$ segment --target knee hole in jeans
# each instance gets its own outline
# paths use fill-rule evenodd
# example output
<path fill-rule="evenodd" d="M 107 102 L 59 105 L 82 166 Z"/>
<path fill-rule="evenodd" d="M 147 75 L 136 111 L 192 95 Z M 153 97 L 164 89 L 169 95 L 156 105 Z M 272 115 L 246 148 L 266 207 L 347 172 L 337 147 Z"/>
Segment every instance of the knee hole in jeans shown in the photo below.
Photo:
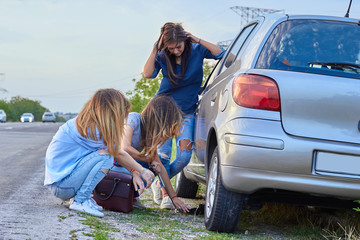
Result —
<path fill-rule="evenodd" d="M 187 150 L 189 151 L 192 150 L 192 142 L 188 139 L 183 139 L 185 140 L 180 140 L 179 143 L 180 147 L 180 151 Z"/>
<path fill-rule="evenodd" d="M 164 153 L 160 153 L 161 158 L 164 158 L 165 159 L 170 157 L 168 155 Z"/>

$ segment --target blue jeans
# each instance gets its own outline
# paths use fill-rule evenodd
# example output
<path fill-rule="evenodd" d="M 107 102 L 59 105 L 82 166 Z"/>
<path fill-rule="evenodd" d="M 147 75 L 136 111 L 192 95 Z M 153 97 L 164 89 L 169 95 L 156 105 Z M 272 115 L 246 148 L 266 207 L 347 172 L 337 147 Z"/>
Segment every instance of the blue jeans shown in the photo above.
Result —
<path fill-rule="evenodd" d="M 63 199 L 67 199 L 71 198 L 75 196 L 74 200 L 80 203 L 84 202 L 90 198 L 92 192 L 98 183 L 105 177 L 106 173 L 100 169 L 110 169 L 113 164 L 113 156 L 109 155 L 100 155 L 98 151 L 95 151 L 82 158 L 72 172 L 66 177 L 58 182 L 52 184 L 51 189 L 54 195 L 59 198 Z"/>
<path fill-rule="evenodd" d="M 173 139 L 168 139 L 158 150 L 158 154 L 160 159 L 168 173 L 170 179 L 179 173 L 190 161 L 194 145 L 190 151 L 185 149 L 181 151 L 180 146 L 180 140 L 189 140 L 193 144 L 194 140 L 194 132 L 195 114 L 188 114 L 183 117 L 183 124 L 180 130 L 182 134 L 176 138 L 176 157 L 170 164 L 171 155 L 172 151 Z"/>
<path fill-rule="evenodd" d="M 131 174 L 126 168 L 121 166 L 117 166 L 113 165 L 111 168 L 112 171 L 122 172 L 124 173 Z M 144 162 L 145 161 L 136 160 L 136 162 L 140 164 L 142 167 L 151 171 L 156 175 L 156 174 L 153 170 L 148 163 Z M 146 181 L 143 180 L 145 188 L 147 186 Z"/>

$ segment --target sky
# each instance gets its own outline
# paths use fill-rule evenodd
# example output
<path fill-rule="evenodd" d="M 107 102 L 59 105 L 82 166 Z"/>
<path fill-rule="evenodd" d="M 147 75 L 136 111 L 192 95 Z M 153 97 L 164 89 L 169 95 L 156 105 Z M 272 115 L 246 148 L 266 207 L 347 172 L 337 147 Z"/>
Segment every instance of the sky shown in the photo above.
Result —
<path fill-rule="evenodd" d="M 143 67 L 160 33 L 160 28 L 167 22 L 181 22 L 185 30 L 202 39 L 215 43 L 232 40 L 241 29 L 241 17 L 231 8 L 236 6 L 282 10 L 288 14 L 313 14 L 339 16 L 344 16 L 350 0 L 202 0 L 63 0 L 0 0 L 0 99 L 8 101 L 11 97 L 18 96 L 38 101 L 52 112 L 75 113 L 79 112 L 88 99 L 100 88 L 115 88 L 125 93 L 134 89 L 133 79 L 140 79 Z M 353 0 L 349 17 L 360 19 L 360 0 Z"/>

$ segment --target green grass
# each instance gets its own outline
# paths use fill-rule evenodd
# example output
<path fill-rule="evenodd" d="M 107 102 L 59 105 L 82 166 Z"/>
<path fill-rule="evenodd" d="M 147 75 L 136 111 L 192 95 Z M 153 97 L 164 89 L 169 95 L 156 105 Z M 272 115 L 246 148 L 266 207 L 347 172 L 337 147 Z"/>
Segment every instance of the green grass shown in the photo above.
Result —
<path fill-rule="evenodd" d="M 317 209 L 279 204 L 265 204 L 259 211 L 242 211 L 239 223 L 235 232 L 231 234 L 214 232 L 206 230 L 203 221 L 203 216 L 193 216 L 166 210 L 159 209 L 157 205 L 153 204 L 151 191 L 145 191 L 141 201 L 149 207 L 142 210 L 134 209 L 130 214 L 120 214 L 118 218 L 118 222 L 130 222 L 137 226 L 137 230 L 144 233 L 148 236 L 157 239 L 177 239 L 214 240 L 253 239 L 284 239 L 305 240 L 312 239 L 351 240 L 360 239 L 360 213 L 353 210 L 346 210 L 328 211 Z M 86 219 L 83 223 L 90 226 L 94 231 L 87 235 L 98 240 L 109 239 L 110 232 L 119 232 L 119 230 L 106 223 L 106 218 L 101 219 L 84 214 Z M 206 187 L 200 184 L 198 192 L 199 199 L 192 200 L 192 204 L 197 205 L 202 202 L 205 195 Z M 176 153 L 176 144 L 173 139 L 173 148 L 171 160 L 175 159 Z M 57 216 L 62 220 L 66 216 Z M 75 240 L 76 236 L 74 231 L 73 237 Z M 170 181 L 174 184 L 174 178 Z"/>
<path fill-rule="evenodd" d="M 105 240 L 109 239 L 109 233 L 112 232 L 120 232 L 120 230 L 111 226 L 112 225 L 106 222 L 102 219 L 83 213 L 82 216 L 86 219 L 82 221 L 84 225 L 89 225 L 93 231 L 92 233 L 83 233 L 83 235 L 93 237 L 97 240 Z"/>

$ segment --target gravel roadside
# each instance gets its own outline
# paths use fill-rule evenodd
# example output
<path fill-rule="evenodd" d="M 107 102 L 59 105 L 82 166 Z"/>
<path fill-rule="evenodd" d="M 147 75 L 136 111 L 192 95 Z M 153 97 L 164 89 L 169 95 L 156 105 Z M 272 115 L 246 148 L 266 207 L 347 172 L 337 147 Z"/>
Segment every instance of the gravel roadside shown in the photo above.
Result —
<path fill-rule="evenodd" d="M 93 230 L 87 225 L 83 225 L 82 222 L 84 219 L 81 215 L 67 208 L 60 199 L 58 199 L 51 194 L 50 190 L 43 186 L 44 173 L 42 165 L 37 172 L 33 174 L 33 178 L 29 179 L 23 187 L 14 191 L 9 198 L 0 204 L 0 240 L 49 239 L 71 239 L 74 233 L 76 234 L 76 239 L 93 239 L 92 237 L 86 236 L 82 233 L 91 233 Z M 122 230 L 116 233 L 115 239 L 136 238 L 143 239 L 149 236 L 136 230 L 136 226 L 130 223 L 115 221 L 121 213 L 117 213 L 105 211 L 104 221 L 111 222 L 115 228 Z"/>
<path fill-rule="evenodd" d="M 69 210 L 66 205 L 59 199 L 53 196 L 48 188 L 43 186 L 44 172 L 44 166 L 39 166 L 38 170 L 32 174 L 32 178 L 27 180 L 25 185 L 20 189 L 13 191 L 9 197 L 0 203 L 0 240 L 22 240 L 27 239 L 31 240 L 44 239 L 95 239 L 89 236 L 94 230 L 89 226 L 82 223 L 85 219 L 81 214 Z M 109 239 L 155 239 L 160 237 L 152 233 L 148 233 L 137 230 L 138 226 L 126 220 L 132 216 L 133 212 L 129 214 L 120 213 L 104 210 L 105 218 L 100 218 L 102 222 L 108 223 L 114 228 L 120 230 L 119 232 L 109 232 Z M 173 217 L 193 226 L 197 224 L 199 228 L 204 228 L 201 217 L 197 217 L 181 214 L 174 214 Z M 151 190 L 147 189 L 144 195 L 148 195 L 148 199 L 143 201 L 147 207 L 155 208 L 157 207 L 151 200 Z M 183 232 L 184 239 L 191 239 L 195 237 L 194 233 L 189 233 Z"/>

